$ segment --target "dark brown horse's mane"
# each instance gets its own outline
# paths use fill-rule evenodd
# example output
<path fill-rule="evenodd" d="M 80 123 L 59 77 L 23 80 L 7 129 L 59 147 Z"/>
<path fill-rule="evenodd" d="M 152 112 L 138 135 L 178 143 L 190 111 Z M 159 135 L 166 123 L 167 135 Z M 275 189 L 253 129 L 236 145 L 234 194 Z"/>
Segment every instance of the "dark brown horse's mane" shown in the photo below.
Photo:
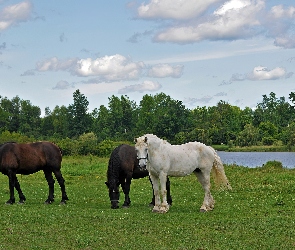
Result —
<path fill-rule="evenodd" d="M 107 181 L 113 180 L 118 181 L 119 179 L 120 163 L 121 165 L 119 153 L 121 145 L 117 147 L 116 147 L 111 154 L 109 161 L 107 173 Z"/>

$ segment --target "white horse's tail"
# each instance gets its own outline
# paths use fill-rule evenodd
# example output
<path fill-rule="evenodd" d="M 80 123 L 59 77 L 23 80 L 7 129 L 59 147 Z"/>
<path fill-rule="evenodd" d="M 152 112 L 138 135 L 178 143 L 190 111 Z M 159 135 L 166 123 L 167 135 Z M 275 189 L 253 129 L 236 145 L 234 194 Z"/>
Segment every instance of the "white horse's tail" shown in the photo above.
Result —
<path fill-rule="evenodd" d="M 215 158 L 213 163 L 212 174 L 214 181 L 215 182 L 217 186 L 225 188 L 223 187 L 225 187 L 230 190 L 232 189 L 232 188 L 225 174 L 224 167 L 220 158 L 216 152 L 215 149 L 209 146 L 213 151 L 214 153 L 214 158 Z"/>

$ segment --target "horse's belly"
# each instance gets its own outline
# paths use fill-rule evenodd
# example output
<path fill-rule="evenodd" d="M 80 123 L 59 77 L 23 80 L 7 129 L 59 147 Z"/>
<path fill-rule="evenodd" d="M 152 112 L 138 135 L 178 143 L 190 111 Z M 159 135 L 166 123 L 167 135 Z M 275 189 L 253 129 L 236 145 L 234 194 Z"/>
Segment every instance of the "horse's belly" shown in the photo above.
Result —
<path fill-rule="evenodd" d="M 193 172 L 192 171 L 178 170 L 172 170 L 168 171 L 168 176 L 180 177 L 189 175 Z"/>

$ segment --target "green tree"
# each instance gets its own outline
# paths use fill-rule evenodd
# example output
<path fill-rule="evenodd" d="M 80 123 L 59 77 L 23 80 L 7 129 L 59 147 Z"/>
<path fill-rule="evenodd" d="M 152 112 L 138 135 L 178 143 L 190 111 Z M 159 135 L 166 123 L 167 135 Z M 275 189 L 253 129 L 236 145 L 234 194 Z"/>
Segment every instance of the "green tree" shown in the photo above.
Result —
<path fill-rule="evenodd" d="M 239 132 L 238 134 L 235 142 L 236 146 L 242 146 L 240 147 L 248 146 L 252 146 L 257 145 L 257 144 L 259 140 L 259 130 L 251 124 L 246 124 L 243 131 Z"/>
<path fill-rule="evenodd" d="M 89 103 L 86 97 L 82 94 L 81 93 L 79 89 L 77 89 L 73 94 L 74 103 L 68 107 L 69 114 L 70 136 L 73 137 L 77 137 L 82 134 L 90 132 L 90 130 L 92 126 L 92 120 L 91 116 L 88 112 L 88 107 Z"/>
<path fill-rule="evenodd" d="M 67 107 L 63 105 L 61 106 L 56 105 L 50 115 L 52 117 L 52 121 L 54 129 L 54 133 L 53 136 L 57 138 L 65 138 L 70 136 L 70 130 L 71 130 L 69 122 L 69 112 Z"/>
<path fill-rule="evenodd" d="M 282 139 L 283 143 L 289 147 L 290 150 L 292 146 L 295 146 L 295 122 L 293 122 L 288 125 L 288 126 L 283 129 L 282 134 Z"/>
<path fill-rule="evenodd" d="M 284 97 L 277 98 L 275 93 L 271 92 L 269 96 L 265 95 L 263 95 L 263 100 L 262 102 L 257 104 L 256 110 L 254 111 L 253 124 L 258 127 L 261 122 L 266 122 L 268 121 L 275 125 L 276 127 L 281 128 L 286 127 L 294 118 L 294 112 L 292 109 L 290 104 L 286 101 Z M 291 92 L 290 96 L 291 98 L 292 94 Z"/>
<path fill-rule="evenodd" d="M 271 145 L 276 141 L 278 134 L 278 129 L 274 124 L 269 121 L 265 122 L 261 122 L 259 126 L 259 131 L 261 140 L 264 145 Z"/>
<path fill-rule="evenodd" d="M 144 95 L 142 99 L 139 104 L 138 111 L 138 115 L 137 119 L 136 124 L 137 131 L 136 132 L 138 136 L 148 133 L 154 133 L 154 129 L 153 129 L 155 121 L 155 117 L 154 112 L 155 114 L 155 108 L 156 104 L 155 103 L 155 99 L 150 95 Z"/>
<path fill-rule="evenodd" d="M 45 115 L 42 119 L 41 117 L 41 127 L 42 135 L 46 137 L 48 137 L 53 136 L 54 132 L 53 117 L 49 108 L 50 107 L 46 107 L 45 110 Z"/>
<path fill-rule="evenodd" d="M 123 121 L 123 109 L 122 104 L 119 98 L 113 95 L 109 98 L 108 108 L 109 107 L 108 123 L 110 127 L 111 138 L 113 138 L 117 140 L 120 140 L 124 132 Z"/>
<path fill-rule="evenodd" d="M 10 101 L 7 97 L 1 99 L 1 107 L 7 119 L 5 123 L 7 125 L 6 128 L 11 132 L 18 132 L 20 127 L 20 121 L 21 103 L 21 99 L 17 96 L 11 99 Z"/>
<path fill-rule="evenodd" d="M 21 100 L 20 119 L 20 123 L 19 132 L 26 135 L 36 137 L 34 138 L 39 138 L 40 136 L 40 132 L 41 120 L 40 115 L 41 117 L 41 111 L 39 107 L 37 106 L 32 105 L 30 101 L 28 100 Z"/>
<path fill-rule="evenodd" d="M 98 139 L 98 141 L 102 141 L 108 139 L 106 138 L 111 138 L 111 131 L 109 121 L 109 112 L 107 108 L 103 105 L 101 105 L 99 109 L 100 110 L 94 110 L 93 113 L 94 120 L 93 125 L 93 131 L 97 137 Z"/>

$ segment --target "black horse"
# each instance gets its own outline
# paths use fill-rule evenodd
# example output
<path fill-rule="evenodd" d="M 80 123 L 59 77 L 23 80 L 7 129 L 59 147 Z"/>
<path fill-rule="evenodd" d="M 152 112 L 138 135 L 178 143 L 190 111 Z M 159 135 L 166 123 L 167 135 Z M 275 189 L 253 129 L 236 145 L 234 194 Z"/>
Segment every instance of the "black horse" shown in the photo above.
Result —
<path fill-rule="evenodd" d="M 27 175 L 32 174 L 43 169 L 49 188 L 49 192 L 48 199 L 44 202 L 47 204 L 51 204 L 54 200 L 54 180 L 52 174 L 53 172 L 61 188 L 62 196 L 61 204 L 65 204 L 68 199 L 65 189 L 64 181 L 60 169 L 61 169 L 62 153 L 59 147 L 52 143 L 48 142 L 40 142 L 24 144 L 20 144 L 11 142 L 0 145 L 0 171 L 9 178 L 10 199 L 5 204 L 11 204 L 15 203 L 14 188 L 18 191 L 20 204 L 24 203 L 26 199 L 20 187 L 16 174 L 20 174 Z"/>
<path fill-rule="evenodd" d="M 107 182 L 105 182 L 109 190 L 109 196 L 111 203 L 111 208 L 115 209 L 120 207 L 118 206 L 120 193 L 119 192 L 119 186 L 121 186 L 125 195 L 125 199 L 124 204 L 121 206 L 127 208 L 130 206 L 131 202 L 129 195 L 131 182 L 132 178 L 135 179 L 143 178 L 149 175 L 148 170 L 146 169 L 140 169 L 139 165 L 136 152 L 135 147 L 130 145 L 122 144 L 114 149 L 110 156 L 107 173 Z M 170 193 L 170 182 L 167 177 L 167 199 L 169 204 L 172 205 L 172 199 Z M 154 195 L 151 203 L 154 204 Z"/>

